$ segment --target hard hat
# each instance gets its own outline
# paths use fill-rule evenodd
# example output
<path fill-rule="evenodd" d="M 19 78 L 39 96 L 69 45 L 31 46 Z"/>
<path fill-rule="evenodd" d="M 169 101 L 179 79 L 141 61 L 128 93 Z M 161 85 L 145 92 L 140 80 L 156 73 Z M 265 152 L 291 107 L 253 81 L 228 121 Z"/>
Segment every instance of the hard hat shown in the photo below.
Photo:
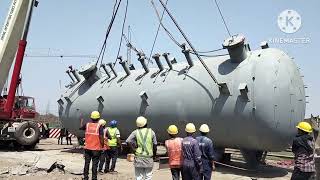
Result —
<path fill-rule="evenodd" d="M 100 119 L 98 123 L 102 126 L 105 126 L 106 125 L 106 121 L 104 119 Z"/>
<path fill-rule="evenodd" d="M 100 118 L 100 113 L 97 111 L 93 111 L 91 114 L 91 119 L 95 119 L 96 120 Z"/>
<path fill-rule="evenodd" d="M 167 130 L 168 133 L 172 135 L 174 135 L 178 134 L 178 130 L 177 126 L 173 125 L 170 125 Z"/>
<path fill-rule="evenodd" d="M 196 132 L 196 129 L 194 124 L 192 123 L 188 123 L 186 126 L 185 131 L 189 133 L 193 133 Z"/>
<path fill-rule="evenodd" d="M 147 123 L 147 119 L 145 117 L 141 116 L 136 119 L 136 123 L 137 127 L 144 127 Z"/>
<path fill-rule="evenodd" d="M 310 124 L 307 122 L 301 121 L 303 122 L 301 122 L 295 127 L 305 132 L 311 133 L 312 132 L 312 128 Z"/>
<path fill-rule="evenodd" d="M 202 124 L 199 129 L 200 132 L 207 133 L 210 131 L 209 126 L 206 124 Z"/>
<path fill-rule="evenodd" d="M 117 125 L 117 121 L 115 120 L 113 120 L 109 122 L 109 126 L 114 127 L 118 126 Z"/>

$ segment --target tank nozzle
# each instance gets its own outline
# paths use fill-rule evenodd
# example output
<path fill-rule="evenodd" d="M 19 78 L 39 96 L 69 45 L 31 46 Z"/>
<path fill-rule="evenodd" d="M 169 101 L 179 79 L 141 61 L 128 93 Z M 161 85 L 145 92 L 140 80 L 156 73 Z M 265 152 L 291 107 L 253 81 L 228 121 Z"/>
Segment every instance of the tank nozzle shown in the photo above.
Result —
<path fill-rule="evenodd" d="M 191 58 L 190 53 L 190 49 L 188 49 L 187 50 L 186 45 L 184 42 L 181 46 L 183 50 L 182 51 L 183 55 L 184 54 L 189 65 L 189 68 L 193 66 L 194 66 L 193 60 Z"/>
<path fill-rule="evenodd" d="M 130 72 L 127 61 L 124 61 L 122 58 L 122 56 L 119 56 L 118 59 L 120 60 L 119 63 L 119 65 L 120 63 L 126 73 L 126 76 L 129 76 L 130 74 Z"/>
<path fill-rule="evenodd" d="M 149 69 L 146 64 L 145 61 L 146 57 L 145 59 L 145 54 L 141 52 L 140 52 L 136 55 L 138 55 L 138 62 L 139 60 L 141 64 L 145 71 L 145 73 L 148 73 L 149 71 Z"/>
<path fill-rule="evenodd" d="M 107 78 L 108 80 L 111 76 L 107 69 L 105 64 L 101 64 L 100 67 L 102 67 L 107 76 Z"/>
<path fill-rule="evenodd" d="M 170 70 L 173 68 L 172 65 L 171 61 L 169 59 L 169 53 L 163 53 L 162 55 L 165 59 L 167 63 Z"/>
<path fill-rule="evenodd" d="M 158 54 L 154 54 L 152 57 L 155 61 L 159 69 L 159 72 L 161 72 L 164 68 L 160 60 L 160 55 Z"/>
<path fill-rule="evenodd" d="M 116 79 L 117 75 L 116 70 L 115 72 L 113 65 L 111 64 L 113 63 L 108 63 L 105 65 L 109 66 L 109 67 L 114 75 Z"/>

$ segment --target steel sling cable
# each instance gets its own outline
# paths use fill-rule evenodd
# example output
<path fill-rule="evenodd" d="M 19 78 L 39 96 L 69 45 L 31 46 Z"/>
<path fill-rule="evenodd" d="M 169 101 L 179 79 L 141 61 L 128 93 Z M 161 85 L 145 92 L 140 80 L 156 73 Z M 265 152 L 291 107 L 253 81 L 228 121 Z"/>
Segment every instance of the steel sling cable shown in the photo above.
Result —
<path fill-rule="evenodd" d="M 178 29 L 184 38 L 187 42 L 190 47 L 200 61 L 201 63 L 204 67 L 210 76 L 217 85 L 220 86 L 218 82 L 208 67 L 202 59 L 201 57 L 193 46 L 192 44 L 187 37 L 183 31 L 180 27 L 175 19 L 169 11 L 165 5 L 162 0 L 159 0 L 159 1 L 167 13 L 170 17 L 172 21 L 173 21 L 175 25 Z"/>
<path fill-rule="evenodd" d="M 155 5 L 153 0 L 151 0 L 152 7 L 153 7 L 156 13 L 157 17 L 159 21 L 159 23 L 161 26 L 165 31 L 169 37 L 177 46 L 181 48 L 181 44 L 176 40 L 170 32 L 164 25 L 161 20 L 160 14 L 159 13 Z"/>
<path fill-rule="evenodd" d="M 225 20 L 221 10 L 217 2 L 217 0 L 212 0 L 214 1 L 216 5 L 218 10 L 223 22 L 226 29 L 230 37 L 231 37 L 231 34 Z"/>
<path fill-rule="evenodd" d="M 115 62 L 114 62 L 113 66 L 114 68 L 116 64 L 119 56 L 122 44 L 123 37 L 124 33 L 124 29 L 126 21 L 128 8 L 128 3 L 129 1 L 127 0 L 126 3 L 125 13 L 122 26 L 121 35 L 119 46 Z"/>
<path fill-rule="evenodd" d="M 153 43 L 150 53 L 149 58 L 150 60 L 155 46 L 155 44 L 157 40 L 159 32 L 161 25 L 161 23 L 159 23 L 156 33 Z M 163 10 L 161 15 L 160 22 L 162 22 L 164 16 L 165 10 Z M 167 6 L 169 0 L 166 0 L 166 4 L 165 2 L 166 6 Z M 149 62 L 153 63 L 151 62 L 153 61 L 148 61 L 147 66 L 149 63 Z"/>
<path fill-rule="evenodd" d="M 106 43 L 109 35 L 111 31 L 112 26 L 118 11 L 121 3 L 122 1 L 123 0 L 119 0 L 119 3 L 118 3 L 115 11 L 113 11 L 113 14 L 107 30 L 103 44 L 98 57 L 96 62 L 96 66 L 98 63 L 100 58 L 100 63 L 102 63 L 103 58 L 106 46 Z M 117 1 L 116 2 L 117 4 Z"/>
<path fill-rule="evenodd" d="M 204 57 L 216 57 L 230 55 L 227 53 L 223 54 L 219 54 L 209 55 L 203 54 L 199 54 L 199 56 Z M 189 52 L 192 54 L 197 55 L 193 52 Z"/>

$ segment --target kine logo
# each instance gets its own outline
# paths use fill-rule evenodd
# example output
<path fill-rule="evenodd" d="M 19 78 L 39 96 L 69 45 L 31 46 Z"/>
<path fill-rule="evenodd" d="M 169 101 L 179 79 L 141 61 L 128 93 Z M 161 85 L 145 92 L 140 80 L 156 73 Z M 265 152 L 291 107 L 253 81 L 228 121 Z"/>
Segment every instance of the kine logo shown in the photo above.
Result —
<path fill-rule="evenodd" d="M 294 10 L 283 10 L 279 15 L 277 20 L 280 30 L 284 32 L 285 33 L 294 33 L 298 31 L 301 26 L 301 22 L 302 23 L 300 14 Z"/>

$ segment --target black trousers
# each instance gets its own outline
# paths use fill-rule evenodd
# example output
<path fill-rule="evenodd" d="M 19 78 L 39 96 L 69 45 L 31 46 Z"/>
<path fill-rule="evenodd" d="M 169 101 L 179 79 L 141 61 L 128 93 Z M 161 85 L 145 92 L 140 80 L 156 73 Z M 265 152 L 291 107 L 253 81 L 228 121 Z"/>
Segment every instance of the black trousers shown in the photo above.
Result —
<path fill-rule="evenodd" d="M 99 160 L 99 156 L 100 158 L 101 151 L 95 150 L 89 150 L 85 149 L 84 155 L 85 157 L 84 174 L 84 180 L 89 180 L 89 170 L 91 159 L 92 161 L 92 180 L 97 180 L 97 171 Z"/>
<path fill-rule="evenodd" d="M 107 152 L 106 168 L 107 169 L 111 171 L 114 171 L 115 169 L 117 159 L 118 155 L 118 147 L 116 146 L 114 147 L 110 147 L 109 151 L 108 149 Z M 111 162 L 111 168 L 110 165 L 110 160 Z M 110 166 L 110 170 L 109 168 Z"/>
<path fill-rule="evenodd" d="M 194 166 L 183 166 L 182 169 L 182 179 L 185 180 L 200 180 L 200 173 L 198 169 Z"/>
<path fill-rule="evenodd" d="M 291 177 L 291 180 L 315 180 L 315 173 L 313 172 L 303 172 L 298 169 L 299 168 L 294 168 L 294 170 Z"/>
<path fill-rule="evenodd" d="M 107 150 L 103 150 L 101 153 L 99 163 L 99 171 L 102 171 L 103 167 L 107 160 L 108 155 L 107 154 Z M 105 172 L 109 170 L 106 164 L 105 167 L 105 171 L 104 169 Z"/>
<path fill-rule="evenodd" d="M 175 180 L 180 180 L 180 176 L 182 169 L 180 168 L 171 168 L 170 171 L 171 169 L 172 179 Z"/>
<path fill-rule="evenodd" d="M 204 180 L 211 180 L 212 171 L 213 169 L 213 165 L 212 161 L 211 161 L 207 159 L 202 159 L 203 165 L 203 173 L 201 175 L 201 180 L 203 179 Z"/>

